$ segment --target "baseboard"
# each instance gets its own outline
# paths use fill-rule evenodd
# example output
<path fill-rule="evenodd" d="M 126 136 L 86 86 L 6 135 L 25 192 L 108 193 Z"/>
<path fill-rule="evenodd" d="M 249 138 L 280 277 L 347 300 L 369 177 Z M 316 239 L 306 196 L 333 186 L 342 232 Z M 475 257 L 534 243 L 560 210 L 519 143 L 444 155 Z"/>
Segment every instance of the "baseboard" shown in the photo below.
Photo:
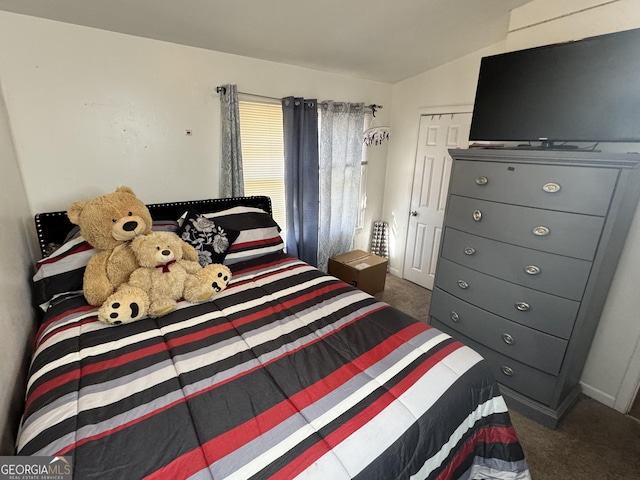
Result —
<path fill-rule="evenodd" d="M 580 385 L 583 393 L 587 396 L 609 407 L 614 408 L 616 398 L 580 381 Z"/>
<path fill-rule="evenodd" d="M 388 273 L 397 277 L 402 278 L 402 276 L 400 270 L 396 268 L 393 268 L 389 267 L 388 269 Z"/>

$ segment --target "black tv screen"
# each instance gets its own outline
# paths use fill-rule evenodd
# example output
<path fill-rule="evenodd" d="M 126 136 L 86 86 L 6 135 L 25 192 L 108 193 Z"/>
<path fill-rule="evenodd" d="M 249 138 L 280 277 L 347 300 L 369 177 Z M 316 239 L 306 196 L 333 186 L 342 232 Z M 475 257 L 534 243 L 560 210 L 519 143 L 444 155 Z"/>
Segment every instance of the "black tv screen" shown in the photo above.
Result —
<path fill-rule="evenodd" d="M 471 141 L 540 141 L 551 144 L 555 142 L 640 142 L 640 28 L 628 31 L 588 38 L 577 41 L 534 48 L 485 57 L 481 61 L 470 135 Z"/>

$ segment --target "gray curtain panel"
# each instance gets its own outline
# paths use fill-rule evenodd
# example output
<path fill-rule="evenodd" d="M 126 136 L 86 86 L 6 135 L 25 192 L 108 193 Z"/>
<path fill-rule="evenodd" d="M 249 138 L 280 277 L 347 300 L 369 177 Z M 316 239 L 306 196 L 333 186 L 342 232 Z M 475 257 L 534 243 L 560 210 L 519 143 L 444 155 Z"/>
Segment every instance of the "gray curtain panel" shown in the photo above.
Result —
<path fill-rule="evenodd" d="M 317 108 L 317 100 L 291 97 L 282 98 L 285 169 L 286 225 L 286 244 L 287 252 L 313 266 L 317 266 L 318 241 L 319 191 L 318 117 Z"/>
<path fill-rule="evenodd" d="M 327 271 L 328 261 L 331 257 L 352 250 L 359 210 L 364 121 L 364 104 L 341 102 L 325 101 L 321 103 L 320 116 L 321 120 L 319 152 L 320 158 L 319 197 L 320 201 L 318 253 L 318 268 L 323 271 Z"/>
<path fill-rule="evenodd" d="M 244 195 L 244 186 L 240 129 L 239 110 L 238 98 L 236 85 L 223 85 L 219 90 L 221 109 L 221 131 L 222 153 L 220 165 L 220 174 L 219 197 L 236 197 Z"/>

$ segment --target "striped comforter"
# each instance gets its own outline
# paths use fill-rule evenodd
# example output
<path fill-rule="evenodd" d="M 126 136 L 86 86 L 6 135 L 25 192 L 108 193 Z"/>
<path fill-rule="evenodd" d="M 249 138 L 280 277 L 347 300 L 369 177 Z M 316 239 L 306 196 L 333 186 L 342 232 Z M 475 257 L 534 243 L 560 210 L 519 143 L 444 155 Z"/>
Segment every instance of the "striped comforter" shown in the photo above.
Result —
<path fill-rule="evenodd" d="M 71 455 L 76 479 L 191 478 L 205 479 L 296 478 L 340 479 L 451 478 L 529 478 L 526 463 L 499 390 L 480 356 L 450 337 L 281 252 L 233 266 L 234 276 L 231 285 L 211 302 L 199 305 L 181 303 L 179 309 L 164 317 L 110 328 L 97 322 L 95 308 L 88 306 L 80 294 L 63 295 L 52 303 L 37 336 L 17 450 L 18 455 Z"/>

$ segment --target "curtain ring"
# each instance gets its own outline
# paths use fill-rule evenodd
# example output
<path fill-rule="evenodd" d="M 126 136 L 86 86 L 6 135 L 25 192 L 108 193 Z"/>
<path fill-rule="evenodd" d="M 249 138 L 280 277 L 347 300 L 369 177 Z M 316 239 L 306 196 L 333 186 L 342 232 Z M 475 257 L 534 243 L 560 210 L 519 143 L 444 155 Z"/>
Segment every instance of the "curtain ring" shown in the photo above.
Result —
<path fill-rule="evenodd" d="M 296 106 L 300 106 L 300 101 L 295 101 L 294 104 Z"/>

